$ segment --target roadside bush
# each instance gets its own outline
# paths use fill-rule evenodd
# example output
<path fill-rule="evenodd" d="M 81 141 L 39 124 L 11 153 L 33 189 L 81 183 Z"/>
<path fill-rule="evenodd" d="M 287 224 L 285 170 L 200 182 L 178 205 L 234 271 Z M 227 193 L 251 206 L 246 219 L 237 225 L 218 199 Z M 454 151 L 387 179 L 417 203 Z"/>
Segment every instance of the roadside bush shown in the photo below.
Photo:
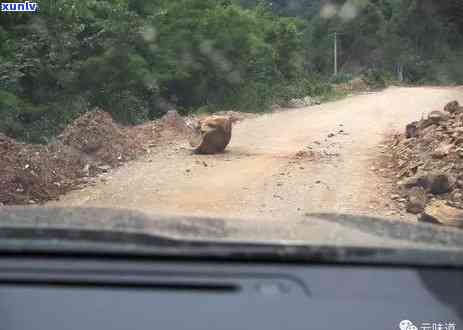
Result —
<path fill-rule="evenodd" d="M 10 136 L 33 142 L 43 142 L 53 136 L 80 113 L 96 107 L 106 110 L 120 123 L 135 124 L 161 116 L 172 106 L 186 114 L 200 107 L 254 111 L 266 111 L 276 99 L 275 93 L 293 97 L 304 95 L 306 87 L 298 80 L 303 70 L 303 41 L 300 31 L 303 25 L 301 20 L 276 16 L 262 4 L 248 10 L 230 1 L 202 0 L 157 0 L 149 3 L 145 0 L 82 0 L 77 3 L 71 0 L 56 1 L 44 0 L 41 4 L 41 11 L 34 15 L 9 16 L 0 22 L 0 89 L 9 95 L 1 104 L 0 130 Z"/>
<path fill-rule="evenodd" d="M 337 84 L 346 83 L 350 82 L 353 78 L 353 75 L 349 73 L 341 72 L 342 73 L 338 73 L 338 75 L 332 77 L 330 81 L 333 84 Z"/>
<path fill-rule="evenodd" d="M 387 87 L 391 82 L 393 78 L 392 79 L 392 74 L 382 70 L 373 69 L 369 69 L 363 73 L 363 79 L 367 84 L 370 87 L 374 89 L 381 89 Z"/>

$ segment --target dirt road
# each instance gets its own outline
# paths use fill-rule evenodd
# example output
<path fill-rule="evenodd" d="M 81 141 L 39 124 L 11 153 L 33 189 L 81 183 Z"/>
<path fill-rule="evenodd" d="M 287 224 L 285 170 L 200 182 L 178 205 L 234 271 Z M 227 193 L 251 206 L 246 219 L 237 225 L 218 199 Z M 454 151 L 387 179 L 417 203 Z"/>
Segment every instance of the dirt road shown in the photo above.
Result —
<path fill-rule="evenodd" d="M 59 206 L 75 206 L 135 209 L 149 212 L 249 219 L 277 224 L 302 222 L 307 213 L 323 212 L 401 217 L 388 208 L 387 182 L 372 171 L 373 162 L 381 153 L 380 145 L 387 134 L 403 129 L 405 125 L 432 110 L 441 109 L 448 102 L 455 99 L 463 102 L 463 91 L 456 88 L 400 88 L 394 87 L 381 92 L 350 97 L 342 100 L 318 106 L 263 115 L 237 124 L 234 128 L 232 142 L 225 154 L 208 156 L 192 155 L 186 143 L 151 149 L 149 155 L 140 160 L 129 163 L 98 180 L 95 186 L 75 191 L 48 205 Z M 313 236 L 319 237 L 320 231 L 314 227 L 325 225 L 313 222 Z M 323 239 L 333 239 L 333 224 Z M 352 240 L 367 239 L 358 233 L 352 235 Z M 297 236 L 296 226 L 292 232 Z"/>

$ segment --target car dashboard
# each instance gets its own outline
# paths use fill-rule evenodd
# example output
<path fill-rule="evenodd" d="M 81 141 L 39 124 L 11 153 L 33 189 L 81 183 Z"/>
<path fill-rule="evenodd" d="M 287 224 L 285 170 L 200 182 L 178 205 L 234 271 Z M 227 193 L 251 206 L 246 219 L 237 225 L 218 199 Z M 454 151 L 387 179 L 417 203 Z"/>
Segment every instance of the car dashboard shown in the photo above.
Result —
<path fill-rule="evenodd" d="M 105 256 L 93 257 L 71 256 L 26 255 L 3 255 L 0 259 L 0 330 L 39 329 L 49 330 L 116 329 L 199 329 L 254 329 L 318 329 L 400 329 L 400 322 L 407 319 L 419 329 L 421 324 L 443 323 L 449 325 L 463 326 L 463 273 L 460 269 L 445 268 L 367 265 L 342 265 L 301 262 L 291 263 L 266 261 L 262 262 L 215 260 L 198 260 L 159 258 L 136 258 Z"/>

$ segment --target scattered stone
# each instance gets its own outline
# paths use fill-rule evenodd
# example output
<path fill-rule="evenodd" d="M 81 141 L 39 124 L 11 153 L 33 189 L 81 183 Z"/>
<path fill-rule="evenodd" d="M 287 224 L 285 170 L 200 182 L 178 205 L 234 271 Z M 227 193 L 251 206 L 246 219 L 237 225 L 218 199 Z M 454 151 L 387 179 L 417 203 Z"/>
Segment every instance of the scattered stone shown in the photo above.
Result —
<path fill-rule="evenodd" d="M 461 202 L 463 199 L 463 193 L 460 191 L 455 191 L 453 192 L 451 197 L 454 202 Z"/>
<path fill-rule="evenodd" d="M 394 194 L 390 196 L 391 200 L 399 200 L 400 199 L 400 195 Z"/>
<path fill-rule="evenodd" d="M 428 178 L 430 192 L 433 194 L 444 194 L 449 192 L 454 184 L 454 182 L 452 178 L 448 175 L 444 173 L 440 173 L 442 174 L 434 174 L 428 175 L 427 180 Z"/>
<path fill-rule="evenodd" d="M 415 187 L 421 187 L 427 189 L 429 186 L 429 182 L 427 176 L 413 176 L 415 177 L 410 177 L 398 182 L 399 187 L 401 187 L 407 189 L 411 189 Z"/>
<path fill-rule="evenodd" d="M 399 182 L 398 185 L 406 189 L 411 189 L 416 187 L 420 187 L 431 192 L 433 194 L 443 194 L 448 193 L 451 189 L 454 183 L 453 179 L 444 173 L 435 174 L 435 173 L 428 174 L 418 175 L 404 180 Z"/>
<path fill-rule="evenodd" d="M 446 157 L 450 152 L 454 146 L 453 144 L 443 143 L 437 147 L 431 154 L 432 157 L 435 158 L 440 159 Z"/>
<path fill-rule="evenodd" d="M 426 191 L 421 187 L 413 187 L 408 193 L 408 202 L 406 208 L 407 212 L 414 214 L 418 214 L 424 211 L 425 207 L 426 207 L 427 199 Z"/>
<path fill-rule="evenodd" d="M 450 113 L 454 113 L 458 112 L 460 108 L 459 106 L 459 102 L 455 100 L 456 101 L 449 102 L 444 108 L 445 111 Z"/>
<path fill-rule="evenodd" d="M 428 119 L 431 123 L 432 124 L 439 124 L 444 121 L 448 119 L 448 118 L 447 114 L 441 111 L 433 111 L 428 115 Z"/>
<path fill-rule="evenodd" d="M 416 138 L 418 135 L 419 130 L 418 129 L 418 125 L 417 127 L 418 122 L 414 122 L 409 124 L 406 126 L 406 137 L 407 139 L 412 138 Z"/>
<path fill-rule="evenodd" d="M 420 221 L 434 223 L 454 227 L 463 228 L 463 209 L 460 209 L 446 205 L 444 201 L 433 201 L 426 207 L 424 212 L 419 218 Z"/>
<path fill-rule="evenodd" d="M 296 158 L 301 159 L 306 158 L 312 154 L 312 153 L 310 150 L 309 152 L 305 151 L 298 151 L 295 155 Z"/>
<path fill-rule="evenodd" d="M 98 169 L 104 173 L 106 173 L 110 171 L 111 170 L 111 166 L 107 165 L 101 165 L 97 167 Z"/>

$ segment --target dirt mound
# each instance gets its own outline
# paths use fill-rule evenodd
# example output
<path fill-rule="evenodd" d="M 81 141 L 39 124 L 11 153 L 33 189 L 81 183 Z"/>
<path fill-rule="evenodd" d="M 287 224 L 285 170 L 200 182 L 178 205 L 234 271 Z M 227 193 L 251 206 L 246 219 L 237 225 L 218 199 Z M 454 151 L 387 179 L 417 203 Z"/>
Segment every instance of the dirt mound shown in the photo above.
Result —
<path fill-rule="evenodd" d="M 46 146 L 22 144 L 1 134 L 0 135 L 0 152 L 2 156 L 0 160 L 0 167 L 2 170 L 0 177 L 0 204 L 32 204 L 54 199 L 61 194 L 78 186 L 84 181 L 80 180 L 84 175 L 84 162 L 78 151 L 68 146 L 57 143 Z"/>
<path fill-rule="evenodd" d="M 194 132 L 194 128 L 197 124 L 199 118 L 195 116 L 183 117 L 175 110 L 169 110 L 162 118 L 144 123 L 130 128 L 126 128 L 127 134 L 133 137 L 133 139 L 142 143 L 143 147 L 147 149 L 151 147 L 159 146 L 163 146 L 171 144 L 177 144 L 178 142 L 190 139 Z"/>
<path fill-rule="evenodd" d="M 113 122 L 112 118 L 108 113 L 101 111 L 93 111 L 86 113 L 75 120 L 72 124 L 68 126 L 58 138 L 64 145 L 70 146 L 82 152 L 95 162 L 105 164 L 116 167 L 119 163 L 134 159 L 143 149 L 138 140 L 133 139 L 126 131 Z"/>
<path fill-rule="evenodd" d="M 433 111 L 425 118 L 407 125 L 404 133 L 394 137 L 391 144 L 389 168 L 394 168 L 399 192 L 407 201 L 407 208 L 409 212 L 418 214 L 424 212 L 427 206 L 440 200 L 450 207 L 463 209 L 463 109 L 455 101 L 448 104 L 443 111 Z"/>
<path fill-rule="evenodd" d="M 27 204 L 33 204 L 55 199 L 60 195 L 77 188 L 88 182 L 90 178 L 132 159 L 143 151 L 140 142 L 130 130 L 122 128 L 115 124 L 109 114 L 101 111 L 97 111 L 84 114 L 67 127 L 54 143 L 47 145 L 35 145 L 20 143 L 0 133 L 0 166 L 2 170 L 0 174 L 0 205 Z"/>

